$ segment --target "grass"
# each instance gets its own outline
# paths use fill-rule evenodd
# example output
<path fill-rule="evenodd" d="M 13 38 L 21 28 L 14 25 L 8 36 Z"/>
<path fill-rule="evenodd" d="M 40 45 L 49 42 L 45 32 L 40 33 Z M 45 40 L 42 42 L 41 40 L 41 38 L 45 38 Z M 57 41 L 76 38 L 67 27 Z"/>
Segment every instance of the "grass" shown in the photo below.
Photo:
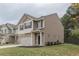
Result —
<path fill-rule="evenodd" d="M 62 45 L 58 45 L 48 46 L 43 47 L 29 48 L 22 47 L 8 48 L 0 49 L 0 55 L 5 56 L 79 56 L 79 45 L 69 44 L 60 44 Z"/>

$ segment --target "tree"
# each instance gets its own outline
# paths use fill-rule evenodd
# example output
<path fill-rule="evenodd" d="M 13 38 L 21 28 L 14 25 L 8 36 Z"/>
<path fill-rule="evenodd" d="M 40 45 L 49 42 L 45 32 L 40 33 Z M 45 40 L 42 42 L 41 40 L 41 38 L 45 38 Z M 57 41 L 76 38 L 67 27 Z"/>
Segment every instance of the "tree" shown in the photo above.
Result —
<path fill-rule="evenodd" d="M 79 31 L 78 32 L 79 28 L 79 3 L 75 3 L 71 4 L 71 5 L 67 10 L 66 14 L 61 18 L 63 20 L 61 20 L 64 26 L 65 35 L 65 39 L 69 39 L 67 38 L 71 39 L 70 38 L 72 39 L 72 37 L 77 38 L 79 39 L 79 33 L 78 35 Z"/>
<path fill-rule="evenodd" d="M 72 18 L 66 14 L 62 17 L 62 20 L 61 20 L 64 26 L 64 29 L 65 39 L 68 39 L 70 35 L 71 29 L 70 31 L 71 27 L 73 27 L 73 25 L 72 25 L 70 19 Z"/>

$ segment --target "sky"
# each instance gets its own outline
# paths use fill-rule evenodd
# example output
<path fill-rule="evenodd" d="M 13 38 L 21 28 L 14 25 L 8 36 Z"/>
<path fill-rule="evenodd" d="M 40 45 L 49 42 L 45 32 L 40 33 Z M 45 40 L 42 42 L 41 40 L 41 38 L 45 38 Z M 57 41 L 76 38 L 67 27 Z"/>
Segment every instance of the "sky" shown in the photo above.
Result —
<path fill-rule="evenodd" d="M 61 17 L 65 14 L 67 9 L 71 4 L 67 3 L 56 3 L 58 4 L 54 3 L 50 3 L 48 4 L 44 3 L 46 4 L 42 3 L 41 4 L 39 3 L 40 4 L 34 3 L 36 4 L 32 3 L 34 4 L 28 3 L 24 4 L 23 2 L 23 4 L 19 3 L 11 4 L 13 3 L 0 3 L 0 24 L 11 23 L 13 24 L 17 24 L 24 13 L 28 14 L 32 16 L 37 17 L 43 16 L 55 13 L 57 13 L 59 17 Z"/>

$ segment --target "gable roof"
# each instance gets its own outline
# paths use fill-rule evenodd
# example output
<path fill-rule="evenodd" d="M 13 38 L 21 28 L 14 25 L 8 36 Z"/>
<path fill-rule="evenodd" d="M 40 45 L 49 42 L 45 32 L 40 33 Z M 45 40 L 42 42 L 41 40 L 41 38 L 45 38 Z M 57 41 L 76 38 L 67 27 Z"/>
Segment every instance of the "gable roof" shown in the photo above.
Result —
<path fill-rule="evenodd" d="M 32 16 L 28 14 L 24 14 L 21 18 L 17 25 L 18 27 L 19 24 L 24 22 L 29 19 L 29 20 L 32 19 L 36 21 L 41 20 L 42 20 L 47 17 L 50 16 L 57 16 L 58 17 L 57 13 L 52 13 L 54 14 L 51 14 L 43 16 L 37 18 Z"/>
<path fill-rule="evenodd" d="M 7 29 L 12 30 L 10 29 L 15 29 L 16 27 L 16 25 L 8 23 L 0 25 L 0 31 L 2 27 L 7 27 Z"/>
<path fill-rule="evenodd" d="M 18 25 L 23 22 L 24 22 L 29 19 L 37 19 L 35 17 L 31 16 L 28 14 L 24 14 L 21 18 L 17 25 Z"/>
<path fill-rule="evenodd" d="M 15 29 L 16 25 L 8 23 L 4 24 L 6 25 L 8 29 Z"/>

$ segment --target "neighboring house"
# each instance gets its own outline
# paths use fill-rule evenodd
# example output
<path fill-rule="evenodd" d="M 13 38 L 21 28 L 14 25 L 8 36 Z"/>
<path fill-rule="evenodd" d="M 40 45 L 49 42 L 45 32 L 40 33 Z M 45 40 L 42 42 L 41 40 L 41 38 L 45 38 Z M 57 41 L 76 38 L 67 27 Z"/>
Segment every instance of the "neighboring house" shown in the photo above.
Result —
<path fill-rule="evenodd" d="M 7 23 L 7 24 L 0 25 L 0 43 L 2 44 L 15 43 L 15 37 L 16 25 Z"/>
<path fill-rule="evenodd" d="M 24 46 L 44 46 L 49 43 L 54 44 L 57 42 L 62 43 L 64 43 L 64 28 L 60 21 L 60 20 L 56 13 L 55 14 L 47 15 L 48 16 L 43 16 L 39 18 L 36 18 L 32 16 L 25 14 L 23 15 L 19 22 L 17 26 L 18 26 L 18 28 L 16 32 L 16 33 L 18 36 L 17 43 L 22 44 Z"/>

